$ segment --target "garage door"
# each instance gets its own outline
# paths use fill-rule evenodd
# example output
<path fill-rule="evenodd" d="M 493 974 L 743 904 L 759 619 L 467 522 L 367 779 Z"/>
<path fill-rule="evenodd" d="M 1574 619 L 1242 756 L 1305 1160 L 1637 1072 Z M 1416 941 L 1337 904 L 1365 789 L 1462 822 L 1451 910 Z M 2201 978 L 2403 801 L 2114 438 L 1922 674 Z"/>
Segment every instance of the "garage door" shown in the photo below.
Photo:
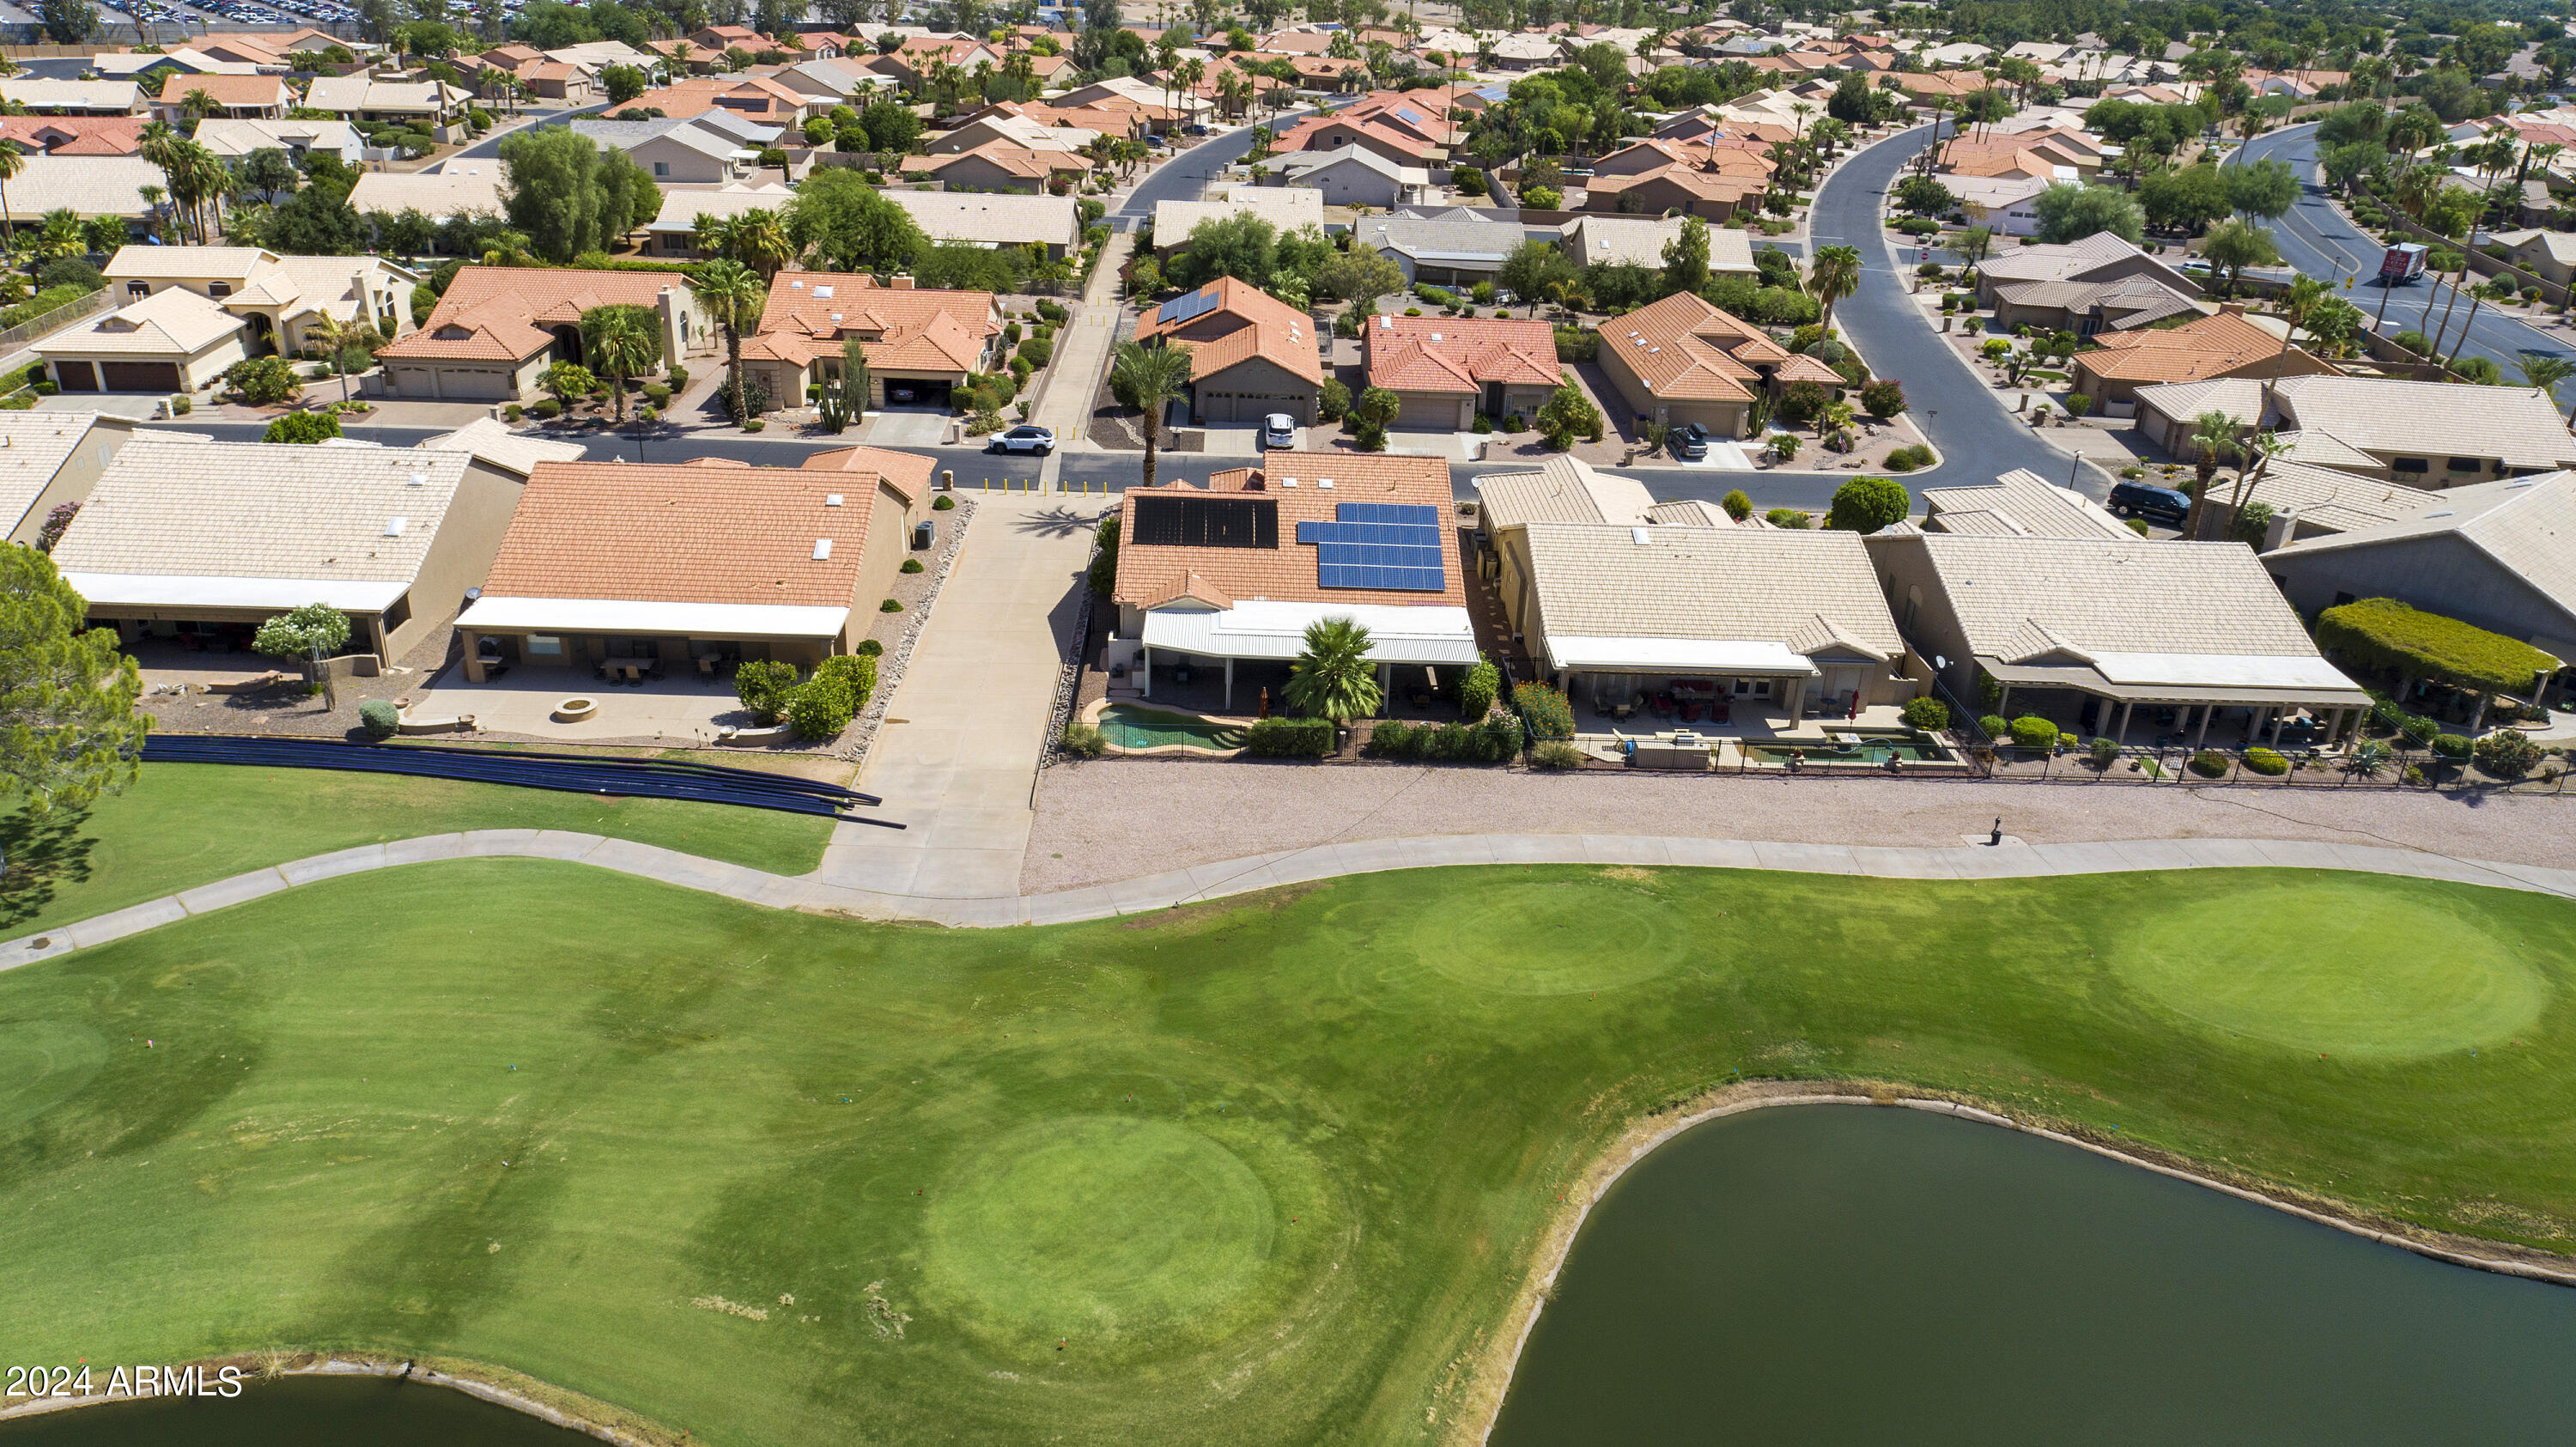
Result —
<path fill-rule="evenodd" d="M 72 360 L 55 363 L 60 389 L 67 392 L 93 392 L 97 390 L 95 370 L 92 363 L 84 360 Z"/>
<path fill-rule="evenodd" d="M 105 390 L 113 392 L 174 392 L 180 390 L 180 374 L 177 364 L 165 362 L 102 362 L 100 366 L 104 376 Z"/>
<path fill-rule="evenodd" d="M 1454 430 L 1461 427 L 1462 398 L 1437 394 L 1404 394 L 1396 425 L 1403 427 Z"/>

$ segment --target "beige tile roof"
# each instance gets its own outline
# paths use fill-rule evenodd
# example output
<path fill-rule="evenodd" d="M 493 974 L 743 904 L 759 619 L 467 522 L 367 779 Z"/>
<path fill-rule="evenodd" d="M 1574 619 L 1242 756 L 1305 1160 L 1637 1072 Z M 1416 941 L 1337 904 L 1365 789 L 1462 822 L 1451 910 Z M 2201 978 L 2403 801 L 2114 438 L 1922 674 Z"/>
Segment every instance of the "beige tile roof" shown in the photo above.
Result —
<path fill-rule="evenodd" d="M 1563 228 L 1563 251 L 1579 263 L 1628 263 L 1660 270 L 1665 246 L 1679 236 L 1682 218 L 1655 219 L 1586 215 L 1567 222 Z M 1746 232 L 1713 227 L 1706 232 L 1710 243 L 1710 268 L 1713 273 L 1758 274 Z"/>
<path fill-rule="evenodd" d="M 102 273 L 112 280 L 135 279 L 168 280 L 207 278 L 246 283 L 263 261 L 275 262 L 274 254 L 252 247 L 126 245 L 118 250 Z"/>
<path fill-rule="evenodd" d="M 2308 466 L 2374 473 L 2385 465 L 2365 451 L 2321 428 L 2275 432 L 2275 448 L 2278 458 L 2295 460 Z"/>
<path fill-rule="evenodd" d="M 369 172 L 360 177 L 348 203 L 361 214 L 381 211 L 392 215 L 415 208 L 437 220 L 476 212 L 498 216 L 504 208 L 500 194 L 501 175 L 498 162 L 487 159 L 469 162 L 450 161 L 442 172 L 409 174 Z"/>
<path fill-rule="evenodd" d="M 2250 548 L 2234 542 L 2163 542 L 2140 547 L 2135 540 L 1924 535 L 1920 538 L 1974 653 L 2008 662 L 2027 661 L 2061 646 L 2091 652 L 2186 655 L 2255 655 L 2314 658 L 2318 650 Z"/>
<path fill-rule="evenodd" d="M 424 450 L 466 452 L 485 464 L 525 477 L 543 462 L 579 461 L 586 451 L 580 443 L 550 440 L 514 431 L 498 419 L 487 416 L 478 419 L 461 429 L 422 441 L 418 446 Z"/>
<path fill-rule="evenodd" d="M 2303 526 L 2339 533 L 2390 523 L 2443 505 L 2453 493 L 2429 491 L 2394 482 L 2355 476 L 2350 472 L 2289 457 L 2276 457 L 2249 483 L 2248 502 L 2262 502 L 2278 512 L 2294 512 Z M 2223 475 L 2215 490 L 2233 497 L 2233 479 Z M 2314 434 L 2309 441 L 2325 438 L 2325 434 Z"/>
<path fill-rule="evenodd" d="M 1997 531 L 2009 535 L 2113 539 L 2136 544 L 2144 541 L 2101 506 L 2071 489 L 2060 487 L 2027 470 L 2016 469 L 2000 475 L 1992 485 L 1924 489 L 1922 496 L 1928 515 L 1926 527 L 1951 532 Z M 1993 527 L 1971 519 L 1992 518 Z"/>
<path fill-rule="evenodd" d="M 2289 544 L 2270 556 L 2362 547 L 2443 535 L 2457 536 L 2550 599 L 2561 610 L 2576 615 L 2576 472 L 2558 472 L 2449 489 L 2425 497 L 2429 505 L 2395 521 Z"/>
<path fill-rule="evenodd" d="M 725 220 L 751 210 L 777 210 L 793 199 L 795 193 L 782 186 L 773 183 L 756 186 L 735 185 L 712 191 L 666 192 L 661 209 L 649 228 L 657 232 L 691 233 L 700 215 Z"/>
<path fill-rule="evenodd" d="M 1256 215 L 1285 231 L 1310 223 L 1320 226 L 1323 219 L 1322 194 L 1312 189 L 1281 186 L 1238 187 L 1225 198 L 1212 200 L 1167 200 L 1156 203 L 1154 217 L 1154 235 L 1159 245 L 1168 246 L 1185 240 L 1201 222 L 1244 214 Z"/>
<path fill-rule="evenodd" d="M 113 458 L 52 558 L 66 572 L 138 575 L 406 582 L 418 575 L 471 459 L 465 452 L 173 440 L 146 433 L 127 443 Z M 404 519 L 399 536 L 386 535 L 394 518 Z"/>
<path fill-rule="evenodd" d="M 1486 474 L 1473 482 L 1480 499 L 1480 521 L 1488 533 L 1537 521 L 1630 525 L 1646 520 L 1656 505 L 1644 484 L 1631 479 L 1601 472 L 1569 454 L 1546 459 L 1535 472 Z"/>
<path fill-rule="evenodd" d="M 2102 232 L 2073 243 L 2038 245 L 2012 249 L 1981 264 L 1981 274 L 1990 281 L 2025 280 L 2063 280 L 2075 278 L 2113 261 L 2142 253 L 2140 249 L 2111 233 Z"/>
<path fill-rule="evenodd" d="M 1645 518 L 1653 524 L 1721 528 L 1765 528 L 1770 525 L 1754 517 L 1738 522 L 1718 504 L 1704 499 L 1685 499 L 1654 504 L 1645 510 Z"/>
<path fill-rule="evenodd" d="M 157 166 L 139 156 L 31 155 L 24 158 L 22 171 L 6 182 L 8 215 L 19 224 L 37 220 L 51 210 L 67 208 L 83 216 L 141 217 L 150 209 L 140 193 L 145 185 L 166 187 L 166 176 Z"/>
<path fill-rule="evenodd" d="M 991 245 L 1071 245 L 1079 233 L 1076 201 L 1069 197 L 1003 194 L 990 195 L 892 190 L 885 195 L 909 212 L 931 242 L 966 242 Z"/>
<path fill-rule="evenodd" d="M 2576 437 L 2570 436 L 2565 418 L 2546 394 L 2532 388 L 2488 387 L 2468 394 L 2455 384 L 2321 376 L 2284 378 L 2275 389 L 2287 421 L 2299 429 L 2321 428 L 2347 443 L 2372 452 L 2431 457 L 2453 455 L 2500 458 L 2511 466 L 2538 469 L 2576 465 Z"/>
<path fill-rule="evenodd" d="M 844 336 L 862 337 L 870 366 L 937 371 L 972 371 L 980 367 L 985 348 L 1001 330 L 991 293 L 883 287 L 866 274 L 782 271 L 774 279 L 757 331 L 743 346 L 746 358 L 788 361 L 801 366 L 820 356 L 838 356 Z"/>
<path fill-rule="evenodd" d="M 570 270 L 468 266 L 459 272 L 425 325 L 381 349 L 378 356 L 408 360 L 520 361 L 533 356 L 553 341 L 551 326 L 577 325 L 583 312 L 602 305 L 629 304 L 653 308 L 662 289 L 682 284 L 682 277 L 666 273 Z"/>
<path fill-rule="evenodd" d="M 131 356 L 179 360 L 189 357 L 238 331 L 243 323 L 221 305 L 194 292 L 173 287 L 44 340 L 37 349 L 46 356 Z"/>
<path fill-rule="evenodd" d="M 0 535 L 16 528 L 58 472 L 96 431 L 102 432 L 97 441 L 103 447 L 116 447 L 132 434 L 130 425 L 112 430 L 98 430 L 98 412 L 0 411 Z"/>
<path fill-rule="evenodd" d="M 1119 603 L 1151 608 L 1189 587 L 1192 576 L 1234 601 L 1315 602 L 1463 607 L 1465 600 L 1447 461 L 1443 458 L 1343 452 L 1279 451 L 1264 453 L 1261 468 L 1239 468 L 1213 474 L 1207 490 L 1169 483 L 1155 489 L 1129 488 L 1121 509 L 1122 538 L 1112 598 Z M 1299 521 L 1333 521 L 1342 503 L 1390 503 L 1439 507 L 1444 523 L 1440 530 L 1445 588 L 1442 593 L 1320 587 L 1316 546 L 1295 542 Z M 1143 545 L 1135 544 L 1135 501 L 1144 496 L 1203 496 L 1210 492 L 1246 492 L 1257 482 L 1259 496 L 1277 502 L 1278 546 L 1274 549 Z"/>
<path fill-rule="evenodd" d="M 1368 321 L 1365 334 L 1368 385 L 1401 392 L 1478 393 L 1488 382 L 1520 386 L 1555 386 L 1560 380 L 1552 323 L 1524 319 L 1380 316 Z"/>
<path fill-rule="evenodd" d="M 143 102 L 140 87 L 131 80 L 82 81 L 18 78 L 0 81 L 0 97 L 35 112 L 58 110 L 80 112 L 130 112 Z"/>
<path fill-rule="evenodd" d="M 846 505 L 846 490 L 803 470 L 731 464 L 654 466 L 614 463 L 547 463 L 532 472 L 484 587 L 485 596 L 848 608 L 866 550 L 869 513 Z M 833 542 L 829 558 L 813 558 L 819 539 Z M 825 504 L 834 491 L 845 495 L 841 508 Z"/>
<path fill-rule="evenodd" d="M 1852 532 L 1692 527 L 1666 524 L 1642 528 L 1538 521 L 1525 529 L 1542 630 L 1549 636 L 1678 639 L 1725 642 L 1777 642 L 1801 654 L 1842 641 L 1882 658 L 1898 657 L 1904 648 L 1860 536 Z"/>
<path fill-rule="evenodd" d="M 2140 387 L 2136 394 L 2141 409 L 2150 408 L 2177 419 L 2195 419 L 2206 411 L 2221 411 L 2252 426 L 2263 406 L 2262 385 L 2260 379 L 2231 377 L 2192 382 L 2180 382 Z"/>

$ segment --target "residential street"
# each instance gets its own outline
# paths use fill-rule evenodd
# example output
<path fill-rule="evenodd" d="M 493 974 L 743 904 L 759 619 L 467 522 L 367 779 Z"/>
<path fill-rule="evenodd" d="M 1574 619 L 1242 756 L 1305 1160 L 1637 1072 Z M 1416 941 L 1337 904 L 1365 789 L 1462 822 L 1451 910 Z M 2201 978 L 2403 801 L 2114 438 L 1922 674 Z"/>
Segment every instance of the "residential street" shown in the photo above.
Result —
<path fill-rule="evenodd" d="M 2073 457 L 2048 445 L 2006 408 L 1997 392 L 1934 333 L 1915 304 L 1886 244 L 1879 201 L 1905 163 L 1932 140 L 1929 126 L 1903 132 L 1854 154 L 1819 189 L 1813 208 L 1815 243 L 1857 246 L 1865 266 L 1859 291 L 1836 307 L 1836 322 L 1876 372 L 1903 382 L 1911 415 L 1943 456 L 1941 467 L 1906 479 L 1907 486 L 1972 484 L 2020 467 L 2057 483 L 2068 479 Z M 2091 462 L 2072 469 L 2082 490 L 2096 499 L 2107 497 L 2111 478 Z"/>
<path fill-rule="evenodd" d="M 2449 306 L 2452 329 L 2457 332 L 2474 299 L 2462 294 L 2453 304 L 2451 287 L 2430 278 L 2385 292 L 2373 281 L 2386 248 L 2377 238 L 2361 231 L 2331 205 L 2326 188 L 2318 180 L 2314 123 L 2263 135 L 2237 153 L 2247 161 L 2278 157 L 2288 162 L 2301 179 L 2303 197 L 2273 230 L 2283 260 L 2304 273 L 2335 284 L 2348 276 L 2362 278 L 2347 296 L 2367 314 L 2378 318 L 2385 298 L 2385 331 L 2418 330 L 2431 337 Z M 2535 329 L 2490 307 L 2480 307 L 2460 355 L 2484 355 L 2496 361 L 2509 381 L 2517 380 L 2516 366 L 2526 349 L 2564 357 L 2576 353 L 2566 334 Z"/>

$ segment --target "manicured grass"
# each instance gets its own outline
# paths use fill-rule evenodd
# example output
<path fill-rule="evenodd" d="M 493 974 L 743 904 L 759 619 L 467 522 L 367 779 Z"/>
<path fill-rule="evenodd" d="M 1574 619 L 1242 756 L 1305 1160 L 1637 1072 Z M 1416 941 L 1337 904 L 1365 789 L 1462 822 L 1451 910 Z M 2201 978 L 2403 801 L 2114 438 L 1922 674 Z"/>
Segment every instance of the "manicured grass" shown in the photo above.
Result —
<path fill-rule="evenodd" d="M 764 810 L 656 799 L 626 799 L 388 775 L 189 764 L 148 764 L 137 783 L 80 814 L 60 810 L 40 821 L 15 811 L 0 816 L 0 849 L 9 867 L 0 882 L 0 933 L 20 933 L 90 917 L 261 867 L 360 845 L 460 830 L 492 828 L 560 829 L 620 837 L 786 874 L 804 874 L 816 868 L 831 830 L 830 820 Z"/>
<path fill-rule="evenodd" d="M 1300 1444 L 1437 1440 L 1451 1433 L 1561 1192 L 1637 1117 L 1743 1074 L 1895 1079 L 1976 1094 L 2434 1225 L 2576 1246 L 2576 907 L 2552 898 L 2360 876 L 2258 870 L 1946 884 L 1767 874 L 1544 867 L 1385 874 L 1140 920 L 1041 930 L 935 931 L 770 912 L 571 864 L 476 859 L 331 881 L 0 976 L 0 1286 L 18 1359 L 156 1361 L 259 1347 L 363 1347 L 491 1361 L 637 1411 L 710 1443 L 985 1442 Z"/>

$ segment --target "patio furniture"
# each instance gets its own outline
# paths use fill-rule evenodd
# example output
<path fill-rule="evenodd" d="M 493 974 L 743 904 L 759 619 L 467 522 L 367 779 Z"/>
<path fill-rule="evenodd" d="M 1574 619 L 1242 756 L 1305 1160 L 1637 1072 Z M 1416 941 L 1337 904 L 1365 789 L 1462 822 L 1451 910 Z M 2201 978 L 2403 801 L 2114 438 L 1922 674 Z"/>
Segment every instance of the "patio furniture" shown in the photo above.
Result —
<path fill-rule="evenodd" d="M 697 656 L 696 661 L 698 670 L 701 676 L 712 677 L 719 661 L 719 656 L 711 654 Z"/>
<path fill-rule="evenodd" d="M 1731 722 L 1731 700 L 1724 698 L 1717 698 L 1712 701 L 1711 721 L 1720 723 Z"/>

